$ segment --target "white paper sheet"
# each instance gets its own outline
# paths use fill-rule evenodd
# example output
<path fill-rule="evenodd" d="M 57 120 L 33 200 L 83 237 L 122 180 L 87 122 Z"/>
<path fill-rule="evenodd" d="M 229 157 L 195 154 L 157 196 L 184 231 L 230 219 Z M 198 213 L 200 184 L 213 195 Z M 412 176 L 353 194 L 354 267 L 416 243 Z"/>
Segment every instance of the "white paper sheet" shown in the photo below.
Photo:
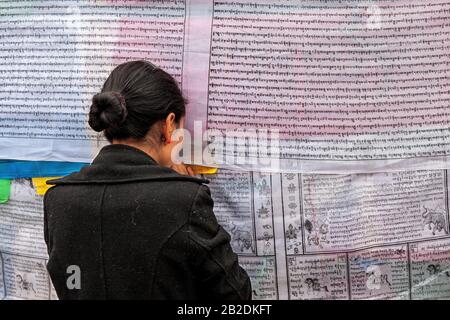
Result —
<path fill-rule="evenodd" d="M 230 232 L 234 251 L 239 255 L 241 265 L 248 270 L 252 278 L 254 299 L 379 299 L 450 299 L 450 246 L 447 172 L 442 170 L 388 173 L 338 175 L 296 174 L 266 174 L 251 172 L 239 172 L 222 170 L 212 178 L 210 187 L 215 203 L 215 211 L 219 222 Z"/>
<path fill-rule="evenodd" d="M 37 196 L 30 179 L 19 179 L 12 182 L 10 199 L 7 203 L 0 205 L 0 261 L 2 261 L 0 273 L 0 299 L 31 300 L 38 300 L 56 299 L 56 294 L 52 286 L 51 281 L 46 269 L 48 257 L 47 250 L 44 240 L 43 223 L 43 211 L 42 196 Z"/>
<path fill-rule="evenodd" d="M 230 233 L 232 249 L 239 255 L 239 262 L 247 271 L 252 281 L 253 299 L 450 299 L 450 246 L 447 172 L 442 170 L 348 175 L 276 174 L 222 170 L 209 180 L 214 203 L 214 210 L 219 223 Z M 0 299 L 57 299 L 45 268 L 48 259 L 43 234 L 42 196 L 37 197 L 29 179 L 13 180 L 11 198 L 8 203 L 0 205 L 0 261 Z"/>
<path fill-rule="evenodd" d="M 246 161 L 227 160 L 221 166 L 251 170 L 330 173 L 392 171 L 408 169 L 445 169 L 449 167 L 450 141 L 449 109 L 450 93 L 450 1 L 429 0 L 414 4 L 409 1 L 255 1 L 208 1 L 204 0 L 135 2 L 99 2 L 85 1 L 14 1 L 2 3 L 0 50 L 1 77 L 4 83 L 0 92 L 0 159 L 91 161 L 105 141 L 87 127 L 87 113 L 92 95 L 98 92 L 112 68 L 121 62 L 139 59 L 149 60 L 167 70 L 179 81 L 188 100 L 187 126 L 193 130 L 195 120 L 202 124 L 200 133 L 211 129 L 209 138 L 227 136 L 237 129 L 247 131 L 231 142 L 223 154 L 231 157 L 236 149 Z M 261 139 L 253 141 L 258 148 L 250 149 L 245 135 L 253 130 L 278 130 L 279 146 L 261 156 Z M 192 159 L 197 164 L 205 163 L 204 159 Z M 267 157 L 275 162 L 266 164 Z"/>

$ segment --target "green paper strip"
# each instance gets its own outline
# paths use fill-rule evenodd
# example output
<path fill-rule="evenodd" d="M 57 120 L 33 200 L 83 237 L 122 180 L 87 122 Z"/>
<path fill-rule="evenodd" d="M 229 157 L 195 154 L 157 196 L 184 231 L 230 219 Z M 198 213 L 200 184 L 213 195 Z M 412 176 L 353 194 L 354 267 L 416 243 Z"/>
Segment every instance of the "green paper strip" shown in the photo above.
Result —
<path fill-rule="evenodd" d="M 4 203 L 8 201 L 10 193 L 11 180 L 7 179 L 0 179 L 0 203 Z"/>

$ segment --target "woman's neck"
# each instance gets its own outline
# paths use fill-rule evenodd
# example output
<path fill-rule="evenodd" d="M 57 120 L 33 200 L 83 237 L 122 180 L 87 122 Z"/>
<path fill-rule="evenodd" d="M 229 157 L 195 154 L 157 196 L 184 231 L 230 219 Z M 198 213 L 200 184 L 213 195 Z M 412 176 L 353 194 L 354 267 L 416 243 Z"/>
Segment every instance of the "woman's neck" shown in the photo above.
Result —
<path fill-rule="evenodd" d="M 148 142 L 144 141 L 137 141 L 129 139 L 124 139 L 126 140 L 114 140 L 113 139 L 112 144 L 121 144 L 131 146 L 140 150 L 146 153 L 147 154 L 154 160 L 159 164 L 161 163 L 161 158 L 159 152 L 152 147 Z"/>

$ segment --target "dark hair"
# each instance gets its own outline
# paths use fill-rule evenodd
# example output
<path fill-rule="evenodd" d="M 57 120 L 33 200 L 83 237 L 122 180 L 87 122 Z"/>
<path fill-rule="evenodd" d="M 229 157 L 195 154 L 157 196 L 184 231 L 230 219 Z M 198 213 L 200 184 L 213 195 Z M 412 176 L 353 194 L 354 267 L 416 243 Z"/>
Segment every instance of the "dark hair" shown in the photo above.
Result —
<path fill-rule="evenodd" d="M 163 70 L 146 61 L 131 61 L 117 66 L 111 73 L 104 84 L 101 93 L 94 95 L 89 114 L 89 124 L 92 129 L 98 132 L 104 131 L 104 135 L 111 143 L 113 139 L 125 139 L 129 138 L 142 139 L 148 132 L 154 123 L 164 119 L 171 113 L 175 113 L 175 121 L 179 121 L 185 114 L 185 100 L 174 78 Z"/>

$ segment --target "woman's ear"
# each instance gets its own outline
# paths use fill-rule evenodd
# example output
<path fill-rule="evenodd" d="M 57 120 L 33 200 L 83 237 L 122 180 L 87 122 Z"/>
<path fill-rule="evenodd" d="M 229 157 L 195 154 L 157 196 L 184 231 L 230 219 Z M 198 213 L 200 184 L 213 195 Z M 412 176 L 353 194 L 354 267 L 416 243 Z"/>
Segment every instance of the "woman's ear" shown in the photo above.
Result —
<path fill-rule="evenodd" d="M 170 113 L 166 118 L 164 121 L 163 130 L 163 135 L 165 139 L 165 143 L 167 144 L 171 143 L 172 135 L 173 133 L 176 129 L 176 120 L 175 122 L 176 117 L 174 113 Z"/>

